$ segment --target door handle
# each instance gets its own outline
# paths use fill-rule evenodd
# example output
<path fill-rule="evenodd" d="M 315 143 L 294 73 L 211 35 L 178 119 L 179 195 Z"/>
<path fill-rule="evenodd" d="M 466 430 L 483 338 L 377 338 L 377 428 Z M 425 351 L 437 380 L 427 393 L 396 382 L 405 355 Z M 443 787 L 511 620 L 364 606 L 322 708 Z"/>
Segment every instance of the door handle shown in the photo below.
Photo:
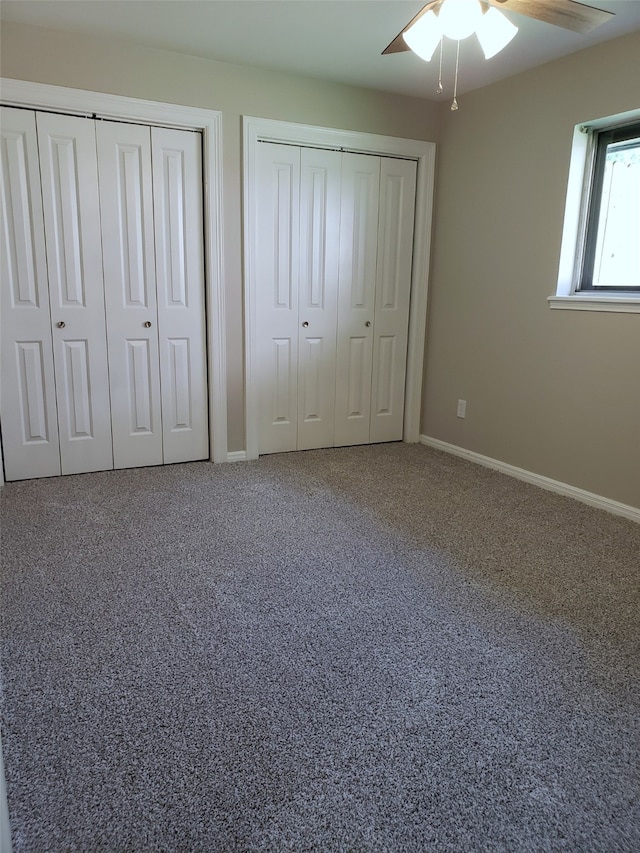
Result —
<path fill-rule="evenodd" d="M 60 321 L 57 323 L 57 327 L 61 329 L 65 327 L 65 325 L 66 325 L 64 321 Z"/>
<path fill-rule="evenodd" d="M 371 325 L 371 321 L 366 321 L 365 324 L 366 327 L 370 327 Z"/>
<path fill-rule="evenodd" d="M 143 324 L 144 327 L 146 328 L 150 328 L 152 325 L 151 321 L 145 321 Z"/>
<path fill-rule="evenodd" d="M 309 326 L 309 322 L 308 321 L 304 321 L 302 324 L 302 325 L 303 328 L 307 328 Z"/>

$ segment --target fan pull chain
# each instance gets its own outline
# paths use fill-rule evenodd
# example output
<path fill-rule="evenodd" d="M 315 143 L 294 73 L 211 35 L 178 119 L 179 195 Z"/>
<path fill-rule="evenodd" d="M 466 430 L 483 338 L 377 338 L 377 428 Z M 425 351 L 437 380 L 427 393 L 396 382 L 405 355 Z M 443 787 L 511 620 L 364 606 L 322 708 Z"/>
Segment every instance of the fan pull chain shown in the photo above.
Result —
<path fill-rule="evenodd" d="M 459 108 L 457 100 L 458 75 L 459 65 L 460 41 L 458 40 L 457 44 L 456 63 L 455 71 L 454 90 L 454 95 L 453 100 L 451 106 L 451 110 L 455 112 Z"/>
<path fill-rule="evenodd" d="M 443 44 L 444 36 L 441 36 L 439 48 L 439 68 L 438 83 L 436 91 L 436 94 L 442 94 L 443 90 L 442 79 L 442 73 L 443 51 Z"/>

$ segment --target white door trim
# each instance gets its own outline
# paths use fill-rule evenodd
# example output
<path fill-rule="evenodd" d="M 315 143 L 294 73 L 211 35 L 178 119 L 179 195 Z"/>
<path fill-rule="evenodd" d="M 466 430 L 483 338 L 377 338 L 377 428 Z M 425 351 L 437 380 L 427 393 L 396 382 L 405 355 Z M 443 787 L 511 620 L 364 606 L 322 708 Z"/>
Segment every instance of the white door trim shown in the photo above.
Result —
<path fill-rule="evenodd" d="M 148 124 L 201 131 L 203 139 L 203 157 L 205 245 L 205 297 L 207 309 L 208 366 L 209 386 L 209 441 L 211 462 L 227 461 L 227 404 L 225 307 L 224 292 L 222 150 L 222 115 L 220 111 L 209 110 L 17 80 L 1 78 L 1 102 L 6 105 L 58 111 L 85 116 L 118 119 Z"/>
<path fill-rule="evenodd" d="M 416 212 L 414 230 L 414 245 L 405 392 L 404 429 L 403 441 L 417 443 L 419 435 L 427 312 L 428 281 L 435 163 L 435 143 L 318 127 L 244 116 L 243 123 L 244 239 L 245 286 L 246 394 L 246 453 L 248 460 L 258 457 L 258 390 L 256 386 L 257 349 L 256 284 L 255 274 L 256 254 L 254 213 L 255 205 L 256 147 L 260 141 L 328 148 L 381 155 L 405 157 L 417 161 Z"/>

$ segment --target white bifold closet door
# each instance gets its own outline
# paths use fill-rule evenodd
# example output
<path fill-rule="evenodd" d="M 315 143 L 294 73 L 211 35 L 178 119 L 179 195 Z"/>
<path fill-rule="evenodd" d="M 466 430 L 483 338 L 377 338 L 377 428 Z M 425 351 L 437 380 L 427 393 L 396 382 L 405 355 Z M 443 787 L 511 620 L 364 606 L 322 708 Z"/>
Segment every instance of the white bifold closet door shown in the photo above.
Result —
<path fill-rule="evenodd" d="M 260 398 L 259 453 L 265 453 L 402 439 L 408 320 L 411 278 L 416 172 L 415 161 L 263 143 L 258 146 L 256 200 L 256 244 L 258 385 Z"/>
<path fill-rule="evenodd" d="M 335 444 L 339 446 L 368 443 L 371 410 L 372 377 L 378 232 L 380 158 L 367 155 L 350 154 L 344 157 L 342 165 L 342 200 L 340 218 L 340 257 L 337 370 L 336 381 L 336 419 Z"/>
<path fill-rule="evenodd" d="M 206 458 L 208 446 L 201 191 L 199 140 L 195 133 L 110 122 L 98 122 L 97 131 L 108 348 L 113 430 L 114 467 L 121 468 Z"/>
<path fill-rule="evenodd" d="M 2 295 L 0 318 L 1 352 L 0 409 L 2 413 L 2 435 L 6 478 L 53 476 L 61 473 L 61 465 L 55 393 L 51 320 L 48 289 L 41 186 L 37 145 L 35 113 L 24 110 L 1 108 L 0 213 L 0 264 Z"/>
<path fill-rule="evenodd" d="M 163 437 L 163 460 L 164 464 L 205 459 L 209 451 L 208 424 L 208 391 L 207 386 L 203 213 L 202 205 L 203 189 L 200 133 L 151 127 L 153 174 L 157 293 Z"/>
<path fill-rule="evenodd" d="M 8 298 L 4 284 L 3 319 L 10 324 L 5 342 L 12 350 L 2 371 L 3 446 L 7 478 L 63 474 L 105 469 L 113 466 L 105 326 L 96 149 L 93 123 L 81 118 L 6 109 L 3 115 L 9 129 L 36 122 L 40 176 L 35 146 L 36 136 L 30 128 L 21 145 L 29 154 L 29 192 L 23 182 L 21 203 L 3 187 L 3 206 L 7 219 L 15 221 L 18 208 L 24 213 L 22 228 L 8 236 L 10 257 L 28 238 L 33 257 L 18 259 L 8 283 L 11 291 L 30 268 L 38 272 L 32 293 L 37 295 L 37 311 L 27 309 L 31 299 Z M 33 441 L 44 451 L 44 443 L 32 426 L 42 418 L 34 413 L 47 413 L 47 461 L 40 465 Z M 41 263 L 40 247 L 46 244 L 46 264 Z M 42 208 L 35 199 L 41 192 Z M 58 435 L 55 447 L 56 418 Z M 49 332 L 44 328 L 48 319 Z"/>
<path fill-rule="evenodd" d="M 4 462 L 7 480 L 207 458 L 208 446 L 201 168 L 199 134 L 6 108 L 2 113 L 2 380 L 0 384 Z"/>
<path fill-rule="evenodd" d="M 333 445 L 335 410 L 336 329 L 341 155 L 337 152 L 266 143 L 259 146 L 260 197 L 257 205 L 258 311 L 258 363 L 260 452 L 266 453 Z"/>
<path fill-rule="evenodd" d="M 336 425 L 336 444 L 374 443 L 401 440 L 403 433 L 405 388 L 413 247 L 416 183 L 416 162 L 394 158 L 380 158 L 375 276 L 375 285 L 372 294 L 368 276 L 361 286 L 356 284 L 359 279 L 353 259 L 354 249 L 361 244 L 356 238 L 359 233 L 355 223 L 341 243 L 341 257 L 351 257 L 355 273 L 340 280 L 341 303 L 339 341 L 344 342 L 362 334 L 362 319 L 368 332 L 367 345 L 372 345 L 368 429 L 367 433 L 367 403 L 364 394 L 368 381 L 368 373 L 363 373 L 361 382 L 342 390 L 342 400 L 347 402 Z M 345 383 L 350 383 L 352 375 L 358 377 L 359 355 L 351 346 L 343 348 L 343 360 L 338 359 L 338 382 L 342 376 Z M 351 211 L 351 198 L 360 195 L 354 182 L 346 193 L 343 179 L 343 198 Z M 360 310 L 358 299 L 363 298 L 362 308 L 369 305 L 373 295 L 373 326 L 367 326 L 369 310 Z M 359 238 L 366 246 L 367 235 Z M 356 364 L 352 365 L 351 358 L 355 355 Z"/>
<path fill-rule="evenodd" d="M 162 464 L 162 427 L 160 407 L 160 379 L 159 366 L 150 129 L 142 126 L 100 121 L 97 127 L 97 143 L 99 155 L 100 193 L 110 384 L 112 406 L 114 467 Z"/>

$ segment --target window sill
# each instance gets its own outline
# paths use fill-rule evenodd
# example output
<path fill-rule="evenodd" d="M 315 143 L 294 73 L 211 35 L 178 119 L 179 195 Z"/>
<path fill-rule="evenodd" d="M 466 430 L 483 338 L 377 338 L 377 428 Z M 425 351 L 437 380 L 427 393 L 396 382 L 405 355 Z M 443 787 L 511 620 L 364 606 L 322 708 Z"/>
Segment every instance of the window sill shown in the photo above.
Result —
<path fill-rule="evenodd" d="M 625 313 L 640 313 L 640 295 L 629 296 L 589 295 L 579 294 L 581 295 L 553 296 L 548 297 L 549 307 L 555 309 L 562 309 Z"/>

